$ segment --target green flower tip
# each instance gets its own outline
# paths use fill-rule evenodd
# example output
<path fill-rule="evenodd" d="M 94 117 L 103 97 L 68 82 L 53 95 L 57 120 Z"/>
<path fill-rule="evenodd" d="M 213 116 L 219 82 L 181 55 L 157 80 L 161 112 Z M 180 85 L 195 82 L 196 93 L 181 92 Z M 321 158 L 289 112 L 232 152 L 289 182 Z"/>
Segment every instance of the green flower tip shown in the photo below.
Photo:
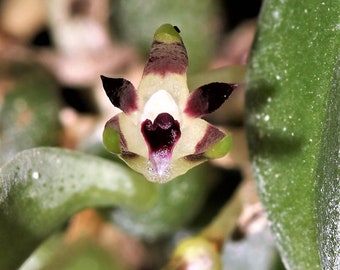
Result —
<path fill-rule="evenodd" d="M 109 127 L 110 126 L 105 126 L 103 134 L 103 143 L 107 150 L 113 153 L 119 154 L 121 152 L 120 143 L 120 136 L 118 131 Z"/>
<path fill-rule="evenodd" d="M 205 153 L 205 157 L 213 159 L 218 158 L 220 158 L 224 156 L 231 150 L 232 146 L 232 136 L 228 134 L 224 137 L 224 138 L 215 144 L 210 147 Z"/>
<path fill-rule="evenodd" d="M 154 37 L 154 39 L 160 42 L 169 43 L 181 42 L 182 40 L 182 39 L 179 33 L 180 31 L 177 26 L 174 26 L 170 24 L 162 24 L 156 31 Z"/>

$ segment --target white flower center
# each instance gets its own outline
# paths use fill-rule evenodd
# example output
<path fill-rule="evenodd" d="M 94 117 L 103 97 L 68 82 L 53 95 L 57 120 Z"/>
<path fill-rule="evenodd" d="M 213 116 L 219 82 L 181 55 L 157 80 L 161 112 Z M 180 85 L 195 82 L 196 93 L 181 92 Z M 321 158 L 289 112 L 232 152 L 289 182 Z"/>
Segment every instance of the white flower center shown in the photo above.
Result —
<path fill-rule="evenodd" d="M 151 120 L 153 122 L 156 117 L 161 113 L 169 113 L 174 119 L 179 120 L 179 109 L 175 101 L 171 95 L 165 90 L 159 90 L 153 94 L 146 103 L 141 117 L 141 122 L 142 122 L 147 119 Z"/>

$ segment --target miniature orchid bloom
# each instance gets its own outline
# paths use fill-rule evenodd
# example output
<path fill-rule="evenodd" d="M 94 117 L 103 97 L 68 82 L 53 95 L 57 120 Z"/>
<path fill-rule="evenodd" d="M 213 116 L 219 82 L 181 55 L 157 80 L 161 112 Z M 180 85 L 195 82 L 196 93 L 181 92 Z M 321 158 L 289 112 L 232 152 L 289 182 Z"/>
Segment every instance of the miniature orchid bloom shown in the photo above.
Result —
<path fill-rule="evenodd" d="M 136 90 L 130 81 L 120 78 L 109 78 L 101 75 L 102 83 L 107 95 L 114 106 L 123 111 L 117 114 L 106 123 L 103 135 L 104 144 L 108 150 L 119 155 L 131 168 L 141 173 L 149 180 L 153 182 L 164 183 L 186 172 L 191 168 L 210 158 L 218 158 L 223 156 L 230 150 L 231 138 L 219 129 L 211 125 L 200 117 L 212 112 L 219 108 L 232 92 L 236 85 L 224 83 L 211 83 L 200 87 L 190 93 L 187 85 L 186 76 L 188 61 L 186 49 L 179 34 L 179 29 L 169 24 L 165 24 L 157 29 L 139 87 Z"/>

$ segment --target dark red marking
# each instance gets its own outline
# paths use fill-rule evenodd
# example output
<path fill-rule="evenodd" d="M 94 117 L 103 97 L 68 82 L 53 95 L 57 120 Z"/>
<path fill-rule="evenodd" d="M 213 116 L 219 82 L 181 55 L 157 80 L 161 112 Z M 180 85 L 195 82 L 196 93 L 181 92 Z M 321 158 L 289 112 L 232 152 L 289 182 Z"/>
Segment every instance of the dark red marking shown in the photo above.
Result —
<path fill-rule="evenodd" d="M 200 117 L 204 115 L 208 114 L 214 111 L 220 107 L 228 98 L 233 91 L 237 86 L 237 84 L 220 83 L 214 82 L 215 83 L 210 83 L 202 86 L 193 91 L 190 95 L 184 111 L 187 114 L 192 117 Z"/>
<path fill-rule="evenodd" d="M 139 157 L 137 156 L 140 156 L 135 153 L 127 151 L 122 151 L 121 156 L 125 159 L 133 159 Z"/>
<path fill-rule="evenodd" d="M 101 75 L 101 78 L 104 89 L 112 104 L 120 109 L 126 113 L 129 113 L 137 109 L 137 95 L 136 90 L 132 83 L 126 79 L 120 78 L 109 78 Z"/>
<path fill-rule="evenodd" d="M 184 45 L 182 42 L 168 43 L 160 42 L 155 40 L 152 45 L 151 49 L 144 71 L 143 75 L 146 75 L 152 73 L 158 74 L 164 77 L 168 73 L 173 73 L 182 74 L 186 73 L 188 65 L 188 59 L 186 50 Z"/>
<path fill-rule="evenodd" d="M 203 137 L 196 145 L 195 150 L 195 155 L 203 153 L 206 151 L 213 145 L 222 139 L 225 135 L 224 133 L 217 128 L 211 125 L 210 124 L 207 128 Z"/>
<path fill-rule="evenodd" d="M 179 139 L 181 135 L 180 126 L 179 122 L 173 118 L 170 114 L 166 113 L 160 113 L 155 119 L 153 124 L 151 120 L 147 119 L 142 123 L 141 128 L 142 133 L 146 142 L 148 146 L 150 155 L 160 154 L 163 157 L 165 157 L 172 154 L 172 150 Z"/>
<path fill-rule="evenodd" d="M 194 162 L 199 162 L 203 161 L 207 159 L 204 155 L 205 154 L 202 153 L 198 154 L 194 154 L 185 156 L 184 159 L 191 162 L 196 163 Z"/>
<path fill-rule="evenodd" d="M 122 152 L 127 151 L 127 143 L 125 138 L 121 131 L 119 122 L 119 118 L 117 114 L 116 116 L 112 117 L 109 121 L 106 122 L 105 126 L 110 128 L 114 130 L 117 130 L 119 133 L 120 140 L 120 144 Z"/>

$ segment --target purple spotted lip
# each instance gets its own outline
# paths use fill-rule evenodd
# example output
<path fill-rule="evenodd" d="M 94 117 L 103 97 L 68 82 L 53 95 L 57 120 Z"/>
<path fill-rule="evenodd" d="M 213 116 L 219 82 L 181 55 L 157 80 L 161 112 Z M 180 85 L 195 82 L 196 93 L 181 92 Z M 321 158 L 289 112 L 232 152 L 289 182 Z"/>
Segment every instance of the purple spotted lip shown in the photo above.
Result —
<path fill-rule="evenodd" d="M 180 126 L 179 122 L 172 117 L 169 113 L 160 113 L 153 122 L 151 120 L 147 119 L 142 123 L 141 127 L 141 131 L 148 146 L 149 152 L 149 159 L 153 166 L 155 170 L 159 175 L 163 175 L 167 169 L 171 159 L 173 149 L 180 138 L 181 134 Z"/>

